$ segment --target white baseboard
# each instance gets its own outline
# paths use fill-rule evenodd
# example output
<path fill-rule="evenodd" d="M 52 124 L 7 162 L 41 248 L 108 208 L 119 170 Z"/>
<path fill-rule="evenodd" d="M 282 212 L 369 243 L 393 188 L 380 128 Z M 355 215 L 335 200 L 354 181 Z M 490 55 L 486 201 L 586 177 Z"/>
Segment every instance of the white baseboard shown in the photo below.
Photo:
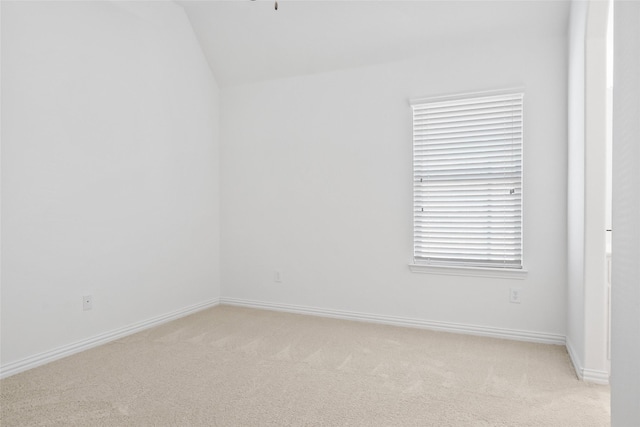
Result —
<path fill-rule="evenodd" d="M 576 374 L 579 379 L 582 379 L 582 362 L 574 349 L 573 345 L 570 339 L 566 337 L 566 348 L 570 358 L 571 363 L 575 370 Z"/>
<path fill-rule="evenodd" d="M 265 302 L 228 297 L 222 297 L 196 304 L 162 315 L 94 336 L 86 339 L 0 366 L 0 378 L 4 378 L 51 362 L 141 331 L 194 313 L 221 304 L 263 309 L 318 316 L 409 327 L 414 327 L 440 331 L 540 343 L 548 344 L 565 345 L 578 378 L 585 381 L 601 384 L 609 384 L 609 372 L 584 368 L 570 342 L 563 335 L 465 324 L 390 316 L 296 305 Z"/>
<path fill-rule="evenodd" d="M 0 378 L 5 378 L 16 374 L 89 349 L 109 342 L 141 331 L 188 315 L 215 306 L 219 304 L 219 298 L 215 298 L 201 303 L 196 304 L 139 322 L 94 336 L 71 344 L 66 345 L 13 362 L 0 366 Z"/>
<path fill-rule="evenodd" d="M 565 339 L 563 335 L 491 327 L 476 325 L 464 324 L 391 316 L 372 314 L 295 305 L 264 302 L 227 297 L 223 297 L 219 300 L 221 304 L 240 306 L 311 315 L 392 325 L 398 326 L 424 328 L 425 329 L 490 337 L 548 344 L 565 345 Z"/>
<path fill-rule="evenodd" d="M 608 385 L 609 383 L 609 379 L 610 375 L 607 371 L 595 370 L 587 369 L 582 367 L 582 380 L 588 382 L 599 384 Z"/>
<path fill-rule="evenodd" d="M 571 341 L 567 337 L 566 342 L 566 347 L 571 361 L 577 375 L 578 379 L 588 382 L 607 385 L 609 384 L 609 373 L 606 371 L 596 370 L 584 368 L 582 361 L 576 352 Z"/>

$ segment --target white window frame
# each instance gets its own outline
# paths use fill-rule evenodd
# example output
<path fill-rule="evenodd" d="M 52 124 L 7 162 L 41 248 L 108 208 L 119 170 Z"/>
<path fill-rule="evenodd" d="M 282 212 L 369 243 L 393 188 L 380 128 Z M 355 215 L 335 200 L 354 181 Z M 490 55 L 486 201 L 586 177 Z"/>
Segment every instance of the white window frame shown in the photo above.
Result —
<path fill-rule="evenodd" d="M 524 91 L 520 88 L 497 91 L 469 93 L 449 96 L 415 99 L 409 101 L 413 111 L 413 143 L 414 151 L 413 174 L 414 189 L 413 206 L 414 217 L 413 232 L 413 262 L 409 265 L 411 272 L 440 274 L 523 279 L 527 274 L 524 265 L 523 191 L 524 119 Z M 428 144 L 437 142 L 435 137 L 429 136 L 428 121 L 442 113 L 442 107 L 446 113 L 467 104 L 472 108 L 483 108 L 493 102 L 506 103 L 514 100 L 515 109 L 519 111 L 520 116 L 518 121 L 505 126 L 504 130 L 514 128 L 516 132 L 511 142 L 519 157 L 519 173 L 515 198 L 519 200 L 520 220 L 519 237 L 515 233 L 498 235 L 511 242 L 508 246 L 515 247 L 514 251 L 504 256 L 510 260 L 499 264 L 494 257 L 501 249 L 491 243 L 486 244 L 490 247 L 481 249 L 488 251 L 487 260 L 470 260 L 475 254 L 462 255 L 455 253 L 447 260 L 444 254 L 449 248 L 444 247 L 445 252 L 437 253 L 431 258 L 424 254 L 433 251 L 437 252 L 442 249 L 430 249 L 438 245 L 448 246 L 450 242 L 440 243 L 434 241 L 433 236 L 426 237 L 425 227 L 440 227 L 439 220 L 426 220 L 435 222 L 426 223 L 422 212 L 429 203 L 433 206 L 434 199 L 425 196 L 425 190 L 421 178 L 426 179 L 424 169 L 426 164 L 443 160 L 424 155 L 424 149 L 429 149 Z M 455 242 L 455 237 L 447 236 L 454 242 L 451 246 L 467 245 L 467 242 Z M 494 169 L 488 169 L 489 176 L 498 176 Z M 453 113 L 461 115 L 454 120 L 466 120 L 463 113 Z M 483 224 L 493 223 L 494 219 L 489 220 L 487 215 Z M 457 160 L 469 161 L 469 158 L 462 158 L 457 154 Z M 482 136 L 489 133 L 491 131 L 481 130 Z M 509 221 L 518 221 L 517 215 Z M 518 256 L 517 251 L 520 255 L 518 264 L 516 260 Z M 494 234 L 488 231 L 485 236 Z M 469 203 L 460 199 L 460 203 Z M 466 125 L 475 124 L 467 121 Z"/>

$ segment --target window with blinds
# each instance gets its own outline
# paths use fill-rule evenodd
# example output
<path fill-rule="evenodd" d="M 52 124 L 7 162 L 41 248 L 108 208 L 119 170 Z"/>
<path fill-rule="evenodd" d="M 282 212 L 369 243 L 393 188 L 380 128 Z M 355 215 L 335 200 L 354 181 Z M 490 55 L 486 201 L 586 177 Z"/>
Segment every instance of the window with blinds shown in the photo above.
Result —
<path fill-rule="evenodd" d="M 523 133 L 523 93 L 510 93 L 487 96 L 473 96 L 420 101 L 412 101 L 413 115 L 414 229 L 414 259 L 417 264 L 522 269 L 522 155 Z"/>

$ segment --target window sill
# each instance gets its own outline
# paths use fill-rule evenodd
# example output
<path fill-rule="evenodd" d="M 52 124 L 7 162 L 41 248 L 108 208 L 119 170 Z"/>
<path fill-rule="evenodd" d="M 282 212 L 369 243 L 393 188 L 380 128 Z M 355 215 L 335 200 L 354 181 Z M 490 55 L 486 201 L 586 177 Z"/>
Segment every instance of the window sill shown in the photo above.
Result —
<path fill-rule="evenodd" d="M 412 263 L 408 265 L 411 272 L 416 273 L 443 275 L 499 278 L 525 280 L 528 274 L 528 271 L 523 269 L 508 269 L 494 268 L 472 267 L 450 266 L 438 266 Z"/>

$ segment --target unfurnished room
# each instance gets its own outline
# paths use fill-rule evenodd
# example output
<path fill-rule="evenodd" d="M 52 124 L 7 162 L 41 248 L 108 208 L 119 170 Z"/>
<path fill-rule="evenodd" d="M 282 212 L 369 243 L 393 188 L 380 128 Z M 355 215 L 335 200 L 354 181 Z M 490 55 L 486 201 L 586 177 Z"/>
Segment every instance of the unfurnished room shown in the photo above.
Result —
<path fill-rule="evenodd" d="M 0 422 L 1 426 L 593 426 L 640 427 L 640 0 L 281 0 L 37 1 L 1 0 L 0 5 L 0 204 Z"/>

